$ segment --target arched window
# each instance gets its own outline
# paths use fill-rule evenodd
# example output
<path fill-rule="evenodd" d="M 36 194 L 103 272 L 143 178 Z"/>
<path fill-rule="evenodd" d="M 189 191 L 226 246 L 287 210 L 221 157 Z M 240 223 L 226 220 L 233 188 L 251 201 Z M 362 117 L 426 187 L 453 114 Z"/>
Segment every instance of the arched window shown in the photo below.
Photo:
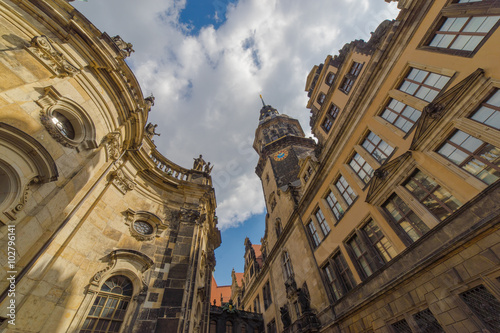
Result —
<path fill-rule="evenodd" d="M 131 281 L 126 276 L 118 275 L 110 278 L 104 283 L 99 292 L 84 323 L 80 333 L 96 333 L 119 332 L 121 326 L 123 322 L 127 308 L 133 292 L 133 286 Z"/>
<path fill-rule="evenodd" d="M 288 279 L 293 276 L 293 272 L 291 262 L 289 255 L 287 251 L 286 250 L 283 254 L 282 259 L 283 267 L 285 278 L 285 280 L 289 280 Z"/>
<path fill-rule="evenodd" d="M 317 101 L 321 106 L 324 103 L 326 96 L 324 93 L 320 93 L 318 96 Z"/>
<path fill-rule="evenodd" d="M 226 321 L 226 333 L 233 333 L 233 325 L 231 321 Z"/>
<path fill-rule="evenodd" d="M 210 323 L 210 333 L 217 333 L 217 321 L 213 320 Z"/>

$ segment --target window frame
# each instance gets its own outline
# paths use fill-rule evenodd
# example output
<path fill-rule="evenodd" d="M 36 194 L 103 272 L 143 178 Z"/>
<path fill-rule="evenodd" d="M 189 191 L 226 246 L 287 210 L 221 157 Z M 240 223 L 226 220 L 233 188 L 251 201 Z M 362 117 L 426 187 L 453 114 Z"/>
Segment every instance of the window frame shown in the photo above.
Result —
<path fill-rule="evenodd" d="M 368 163 L 363 156 L 356 151 L 351 155 L 351 157 L 347 163 L 349 166 L 364 185 L 362 189 L 365 189 L 369 184 L 373 178 L 375 169 Z M 366 180 L 359 175 L 360 171 L 364 171 L 369 178 L 369 181 L 364 181 Z M 357 154 L 364 162 L 361 166 L 355 158 Z M 372 170 L 369 174 L 364 168 L 365 164 L 366 165 Z M 351 164 L 351 163 L 355 163 L 359 168 L 357 172 L 354 168 Z"/>
<path fill-rule="evenodd" d="M 313 244 L 314 249 L 315 249 L 321 244 L 321 240 L 319 238 L 316 227 L 315 228 L 314 223 L 312 218 L 306 226 Z"/>
<path fill-rule="evenodd" d="M 365 151 L 369 153 L 380 165 L 382 165 L 388 161 L 389 161 L 392 156 L 395 152 L 397 148 L 392 146 L 378 135 L 374 132 L 370 130 L 366 134 L 361 142 L 360 146 L 362 146 Z M 378 148 L 382 144 L 380 143 L 384 143 L 388 146 L 392 148 L 392 150 L 388 155 L 382 150 Z M 372 134 L 378 138 L 381 140 L 376 144 L 370 139 L 369 138 L 370 134 Z M 375 151 L 379 152 L 386 158 L 379 160 L 375 154 L 374 153 Z M 368 141 L 373 147 L 373 148 L 370 152 L 364 144 Z"/>
<path fill-rule="evenodd" d="M 322 273 L 328 285 L 328 288 L 335 302 L 339 301 L 343 297 L 351 290 L 357 285 L 353 275 L 345 258 L 340 250 L 341 249 L 337 249 L 326 261 L 321 267 Z M 330 273 L 326 273 L 327 266 L 331 268 Z M 335 283 L 335 289 L 331 286 Z M 333 280 L 329 280 L 331 276 Z M 339 267 L 339 262 L 342 267 Z M 339 292 L 335 293 L 335 290 Z M 338 261 L 336 260 L 338 257 Z"/>
<path fill-rule="evenodd" d="M 263 294 L 264 306 L 264 311 L 266 311 L 270 306 L 273 302 L 272 303 L 272 298 L 271 293 L 269 279 L 264 285 L 262 289 Z"/>
<path fill-rule="evenodd" d="M 462 3 L 455 2 L 451 2 L 441 10 L 440 14 L 431 25 L 419 44 L 417 49 L 434 52 L 449 54 L 464 57 L 472 57 L 477 53 L 496 30 L 500 24 L 500 18 L 497 22 L 488 32 L 472 51 L 468 51 L 445 48 L 441 48 L 429 45 L 436 34 L 445 22 L 447 18 L 461 17 L 495 16 L 500 15 L 500 6 L 491 7 L 491 4 L 496 4 L 499 2 L 491 1 L 480 1 L 476 2 Z M 490 6 L 485 6 L 483 2 L 489 2 Z"/>
<path fill-rule="evenodd" d="M 339 201 L 331 190 L 329 190 L 324 198 L 326 200 L 329 207 L 336 220 L 335 226 L 339 221 L 340 221 L 345 214 L 346 212 L 342 207 Z M 335 202 L 331 199 L 332 196 L 334 200 L 335 198 Z M 329 202 L 332 201 L 333 205 Z M 339 211 L 339 207 L 340 209 L 342 211 Z M 330 196 L 331 193 L 331 197 Z"/>
<path fill-rule="evenodd" d="M 331 228 L 329 226 L 325 216 L 321 209 L 321 208 L 318 207 L 315 211 L 314 215 L 319 225 L 323 235 L 323 238 L 326 238 L 330 232 L 331 230 Z"/>
<path fill-rule="evenodd" d="M 352 187 L 347 180 L 343 175 L 340 175 L 335 182 L 335 186 L 341 195 L 348 207 L 351 207 L 356 201 L 359 196 L 352 188 Z M 349 194 L 349 189 L 355 196 L 353 199 Z M 348 195 L 349 200 L 351 200 L 351 203 L 349 203 L 344 194 Z M 345 187 L 341 180 L 342 178 L 347 185 L 347 187 Z M 338 187 L 339 182 L 342 186 L 342 189 Z"/>

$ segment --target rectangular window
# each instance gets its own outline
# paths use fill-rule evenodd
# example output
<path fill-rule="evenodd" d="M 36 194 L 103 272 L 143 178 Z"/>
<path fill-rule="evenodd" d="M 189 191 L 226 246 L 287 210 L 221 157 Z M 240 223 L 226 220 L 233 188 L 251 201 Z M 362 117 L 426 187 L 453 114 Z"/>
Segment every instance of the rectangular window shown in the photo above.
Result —
<path fill-rule="evenodd" d="M 307 227 L 309 231 L 311 238 L 313 241 L 314 247 L 316 248 L 321 242 L 317 233 L 317 231 L 312 220 L 308 223 Z"/>
<path fill-rule="evenodd" d="M 438 153 L 484 182 L 489 185 L 500 178 L 500 149 L 492 145 L 474 137 L 458 129 L 452 136 L 448 138 L 438 151 Z"/>
<path fill-rule="evenodd" d="M 382 232 L 376 223 L 371 219 L 366 225 L 362 227 L 362 231 L 370 243 L 371 247 L 376 251 L 382 260 L 386 263 L 396 256 L 397 254 L 395 249 Z"/>
<path fill-rule="evenodd" d="M 324 236 L 325 236 L 330 232 L 330 228 L 325 218 L 323 213 L 322 213 L 321 209 L 318 208 L 315 214 L 316 217 L 320 226 L 320 228 Z"/>
<path fill-rule="evenodd" d="M 382 111 L 381 117 L 383 118 L 406 133 L 412 128 L 421 115 L 421 111 L 407 105 L 395 99 L 391 99 L 383 112 Z"/>
<path fill-rule="evenodd" d="M 480 285 L 461 294 L 460 297 L 472 311 L 483 323 L 490 332 L 498 332 L 498 328 L 500 327 L 500 302 L 482 285 Z"/>
<path fill-rule="evenodd" d="M 374 171 L 372 167 L 365 161 L 363 157 L 357 153 L 351 158 L 349 164 L 354 171 L 363 182 L 366 186 L 371 179 Z"/>
<path fill-rule="evenodd" d="M 354 201 L 357 197 L 357 195 L 352 189 L 343 176 L 341 176 L 338 180 L 335 185 L 348 205 L 351 206 Z"/>
<path fill-rule="evenodd" d="M 265 311 L 272 303 L 272 301 L 270 287 L 269 281 L 267 281 L 263 288 L 263 293 L 264 305 Z"/>
<path fill-rule="evenodd" d="M 412 68 L 398 89 L 411 95 L 431 103 L 441 90 L 447 83 L 449 81 L 450 77 L 438 74 L 415 68 Z"/>
<path fill-rule="evenodd" d="M 370 255 L 366 246 L 360 238 L 355 234 L 347 243 L 351 250 L 354 256 L 355 261 L 357 262 L 358 266 L 361 270 L 363 277 L 368 277 L 373 274 L 376 269 L 376 265 L 373 261 L 373 259 Z"/>
<path fill-rule="evenodd" d="M 331 104 L 329 108 L 327 113 L 332 119 L 336 119 L 340 110 L 339 107 L 334 104 Z"/>
<path fill-rule="evenodd" d="M 341 90 L 346 93 L 349 93 L 352 88 L 355 81 L 353 79 L 346 77 L 345 77 L 342 82 L 340 86 L 340 90 Z"/>
<path fill-rule="evenodd" d="M 404 201 L 394 194 L 382 207 L 387 211 L 393 222 L 397 224 L 406 234 L 413 243 L 430 230 L 428 227 L 407 205 Z"/>
<path fill-rule="evenodd" d="M 471 52 L 474 51 L 481 42 L 496 25 L 500 17 L 500 16 L 477 16 L 473 17 L 447 17 L 430 42 L 429 46 L 446 49 L 467 51 Z"/>
<path fill-rule="evenodd" d="M 496 92 L 486 101 L 482 103 L 479 109 L 472 114 L 471 119 L 483 124 L 487 125 L 496 129 L 500 129 L 500 90 L 496 90 Z"/>
<path fill-rule="evenodd" d="M 328 133 L 332 127 L 333 123 L 328 117 L 325 117 L 325 118 L 321 126 L 322 126 L 322 127 L 325 131 L 326 132 Z"/>
<path fill-rule="evenodd" d="M 417 170 L 404 185 L 407 190 L 432 213 L 439 219 L 443 220 L 461 206 L 460 202 L 446 190 L 429 177 L 422 172 Z"/>
<path fill-rule="evenodd" d="M 417 325 L 420 329 L 422 332 L 426 332 L 435 333 L 445 332 L 442 327 L 429 309 L 426 309 L 413 315 L 413 317 Z"/>
<path fill-rule="evenodd" d="M 381 165 L 387 160 L 394 150 L 394 148 L 392 147 L 375 134 L 373 132 L 369 132 L 367 136 L 363 142 L 362 145 Z"/>
<path fill-rule="evenodd" d="M 353 62 L 353 63 L 350 69 L 349 74 L 350 74 L 356 77 L 359 75 L 361 70 L 363 66 L 363 64 L 357 62 Z"/>
<path fill-rule="evenodd" d="M 343 255 L 339 252 L 334 256 L 328 264 L 323 267 L 323 271 L 329 283 L 331 293 L 335 300 L 339 299 L 347 292 L 352 289 L 355 285 L 355 281 L 350 270 L 349 269 Z"/>
<path fill-rule="evenodd" d="M 344 210 L 343 209 L 334 195 L 333 192 L 329 191 L 325 199 L 326 199 L 327 202 L 332 212 L 337 220 L 337 221 L 341 219 L 344 214 Z"/>

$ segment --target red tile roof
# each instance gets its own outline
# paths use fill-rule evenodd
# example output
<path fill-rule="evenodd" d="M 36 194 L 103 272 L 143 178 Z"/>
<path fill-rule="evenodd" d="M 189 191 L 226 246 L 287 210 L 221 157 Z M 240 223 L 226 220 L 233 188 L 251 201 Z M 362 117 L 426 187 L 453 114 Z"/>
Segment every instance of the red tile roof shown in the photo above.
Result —
<path fill-rule="evenodd" d="M 244 277 L 244 273 L 235 273 L 235 275 L 236 281 L 238 286 L 241 287 L 242 285 L 242 281 Z"/>
<path fill-rule="evenodd" d="M 211 288 L 211 298 L 210 302 L 213 306 L 214 298 L 216 301 L 216 305 L 218 306 L 222 306 L 221 299 L 222 296 L 222 302 L 228 302 L 231 296 L 231 286 L 217 286 L 217 284 L 214 278 L 215 277 L 212 277 Z"/>
<path fill-rule="evenodd" d="M 263 263 L 263 261 L 261 249 L 261 245 L 253 244 L 252 243 L 252 247 L 254 250 L 256 258 L 256 260 L 260 268 L 262 267 Z"/>

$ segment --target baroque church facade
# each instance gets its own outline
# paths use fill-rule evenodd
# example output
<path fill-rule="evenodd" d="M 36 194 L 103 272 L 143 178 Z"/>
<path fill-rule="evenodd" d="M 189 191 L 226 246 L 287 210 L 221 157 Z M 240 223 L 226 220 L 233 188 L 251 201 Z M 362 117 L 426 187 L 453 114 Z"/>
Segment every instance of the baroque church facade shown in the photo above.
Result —
<path fill-rule="evenodd" d="M 313 67 L 306 81 L 311 130 L 318 142 L 306 138 L 299 122 L 268 105 L 262 107 L 253 145 L 259 156 L 256 172 L 262 183 L 267 210 L 264 236 L 258 245 L 245 240 L 244 272 L 239 281 L 233 281 L 231 300 L 238 309 L 263 314 L 264 332 L 388 332 L 496 332 L 500 330 L 500 109 L 500 68 L 498 61 L 500 6 L 499 1 L 435 0 L 398 0 L 399 15 L 395 20 L 382 22 L 368 41 L 356 40 L 346 44 L 335 56 L 328 56 L 322 64 Z"/>
<path fill-rule="evenodd" d="M 131 44 L 101 32 L 67 2 L 60 0 L 7 0 L 0 3 L 0 276 L 0 332 L 209 332 L 210 286 L 215 263 L 214 250 L 221 242 L 215 214 L 216 202 L 208 164 L 197 158 L 192 169 L 186 169 L 169 160 L 157 150 L 152 138 L 156 135 L 156 125 L 148 124 L 148 117 L 154 103 L 154 97 L 144 97 L 135 76 L 124 61 L 133 51 Z"/>

